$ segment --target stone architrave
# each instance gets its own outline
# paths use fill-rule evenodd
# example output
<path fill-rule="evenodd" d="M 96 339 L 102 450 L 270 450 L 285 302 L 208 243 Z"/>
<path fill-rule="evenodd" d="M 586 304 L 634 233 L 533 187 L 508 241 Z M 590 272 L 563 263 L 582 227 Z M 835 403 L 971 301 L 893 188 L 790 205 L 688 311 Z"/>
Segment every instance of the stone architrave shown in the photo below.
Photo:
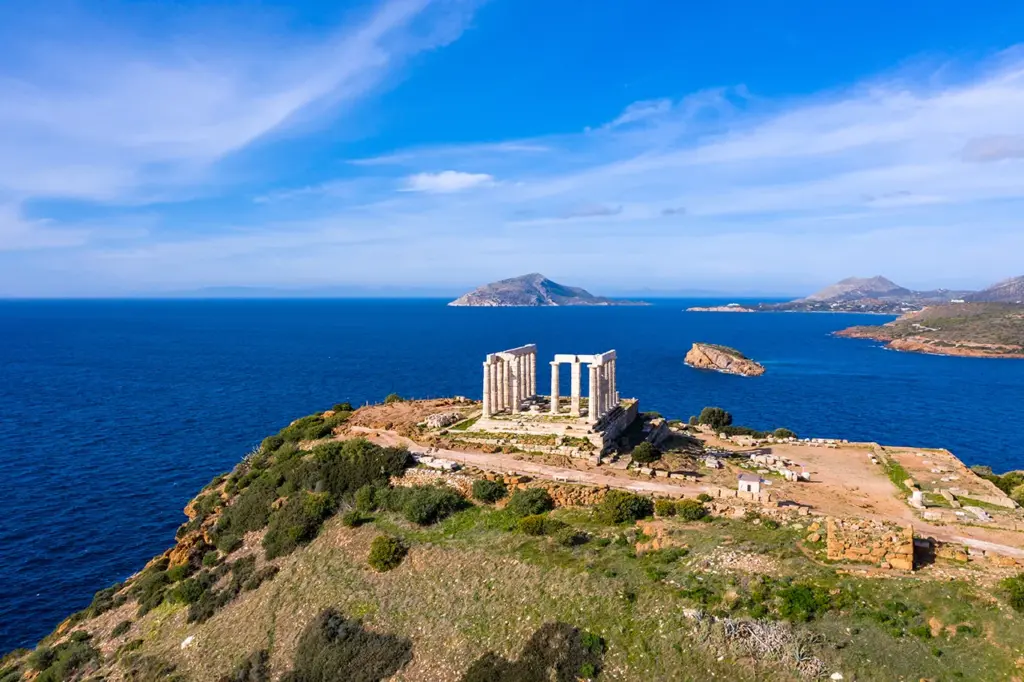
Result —
<path fill-rule="evenodd" d="M 550 362 L 551 368 L 551 403 L 550 410 L 551 414 L 557 414 L 559 410 L 559 370 L 560 364 L 556 361 Z"/>

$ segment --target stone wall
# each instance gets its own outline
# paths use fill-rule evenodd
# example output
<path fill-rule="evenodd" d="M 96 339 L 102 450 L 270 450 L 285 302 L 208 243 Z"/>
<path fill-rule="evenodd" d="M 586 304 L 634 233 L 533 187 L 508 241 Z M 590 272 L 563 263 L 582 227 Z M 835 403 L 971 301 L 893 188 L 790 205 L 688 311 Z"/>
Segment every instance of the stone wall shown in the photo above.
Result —
<path fill-rule="evenodd" d="M 829 517 L 826 521 L 827 559 L 837 561 L 843 560 L 875 564 L 882 568 L 890 568 L 909 571 L 914 569 L 914 546 L 913 529 L 910 525 L 903 527 L 892 523 L 859 519 L 840 519 Z"/>
<path fill-rule="evenodd" d="M 765 504 L 774 503 L 773 493 L 764 491 L 756 493 L 741 491 L 736 489 L 713 486 L 709 486 L 705 489 L 711 497 L 725 499 L 733 498 L 741 500 Z"/>

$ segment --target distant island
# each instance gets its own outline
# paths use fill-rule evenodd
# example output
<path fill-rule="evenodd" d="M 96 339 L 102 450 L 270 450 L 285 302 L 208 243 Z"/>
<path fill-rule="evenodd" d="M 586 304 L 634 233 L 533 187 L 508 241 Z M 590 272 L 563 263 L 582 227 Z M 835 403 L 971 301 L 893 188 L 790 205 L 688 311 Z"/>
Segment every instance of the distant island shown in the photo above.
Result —
<path fill-rule="evenodd" d="M 557 283 L 538 273 L 529 274 L 502 280 L 484 285 L 452 301 L 447 305 L 458 307 L 535 307 L 558 306 L 600 306 L 649 305 L 645 302 L 620 300 L 596 296 L 581 288 L 568 286 Z"/>
<path fill-rule="evenodd" d="M 971 302 L 933 306 L 907 314 L 888 324 L 877 326 L 856 326 L 837 332 L 836 336 L 871 339 L 886 342 L 887 347 L 897 350 L 946 355 L 1001 358 L 1024 358 L 1024 305 L 1015 303 L 979 303 Z"/>
<path fill-rule="evenodd" d="M 758 312 L 758 310 L 735 303 L 731 303 L 726 305 L 710 306 L 705 307 L 699 306 L 688 308 L 686 312 L 715 312 L 738 313 L 751 313 Z"/>
<path fill-rule="evenodd" d="M 736 349 L 721 345 L 700 343 L 694 343 L 691 349 L 686 356 L 684 362 L 691 367 L 745 376 L 759 376 L 765 374 L 765 368 L 760 364 L 748 358 Z"/>
<path fill-rule="evenodd" d="M 731 304 L 726 306 L 696 307 L 688 308 L 686 312 L 822 312 L 890 314 L 900 315 L 921 310 L 930 306 L 967 302 L 1004 303 L 1024 303 L 1024 276 L 1009 279 L 977 292 L 962 290 L 941 289 L 925 291 L 912 290 L 901 286 L 882 276 L 868 278 L 851 277 L 840 281 L 806 297 L 783 303 L 763 303 L 746 306 Z"/>

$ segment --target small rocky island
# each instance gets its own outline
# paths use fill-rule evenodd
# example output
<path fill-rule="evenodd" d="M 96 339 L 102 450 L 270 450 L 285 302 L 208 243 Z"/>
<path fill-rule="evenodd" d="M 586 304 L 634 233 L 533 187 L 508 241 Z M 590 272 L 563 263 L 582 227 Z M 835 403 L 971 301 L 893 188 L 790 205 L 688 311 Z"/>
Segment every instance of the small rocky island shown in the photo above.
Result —
<path fill-rule="evenodd" d="M 596 296 L 581 288 L 568 286 L 557 283 L 538 273 L 533 273 L 499 281 L 484 285 L 447 304 L 456 307 L 532 307 L 649 305 L 644 302 L 613 299 Z"/>
<path fill-rule="evenodd" d="M 967 302 L 927 307 L 923 310 L 906 314 L 884 325 L 852 327 L 836 332 L 835 336 L 876 340 L 885 342 L 887 349 L 943 355 L 996 358 L 1024 358 L 1024 305 L 1012 303 L 975 303 Z"/>
<path fill-rule="evenodd" d="M 765 374 L 765 368 L 760 364 L 748 358 L 739 351 L 729 347 L 713 344 L 695 343 L 686 356 L 684 362 L 691 367 L 745 376 L 759 376 Z"/>

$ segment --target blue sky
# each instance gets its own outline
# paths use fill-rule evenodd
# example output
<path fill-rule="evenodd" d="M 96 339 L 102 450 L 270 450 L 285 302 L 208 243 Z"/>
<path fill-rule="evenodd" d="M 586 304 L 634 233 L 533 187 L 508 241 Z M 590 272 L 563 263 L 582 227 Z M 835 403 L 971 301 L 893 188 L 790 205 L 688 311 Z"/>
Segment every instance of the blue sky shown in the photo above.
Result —
<path fill-rule="evenodd" d="M 390 0 L 347 3 L 67 2 L 0 4 L 0 296 L 152 296 L 225 286 L 368 294 L 451 294 L 487 281 L 534 271 L 605 294 L 707 290 L 731 293 L 799 294 L 846 276 L 883 274 L 908 287 L 981 287 L 1024 270 L 1024 46 L 1024 3 L 931 1 L 831 3 L 817 1 L 701 3 L 533 0 Z"/>

